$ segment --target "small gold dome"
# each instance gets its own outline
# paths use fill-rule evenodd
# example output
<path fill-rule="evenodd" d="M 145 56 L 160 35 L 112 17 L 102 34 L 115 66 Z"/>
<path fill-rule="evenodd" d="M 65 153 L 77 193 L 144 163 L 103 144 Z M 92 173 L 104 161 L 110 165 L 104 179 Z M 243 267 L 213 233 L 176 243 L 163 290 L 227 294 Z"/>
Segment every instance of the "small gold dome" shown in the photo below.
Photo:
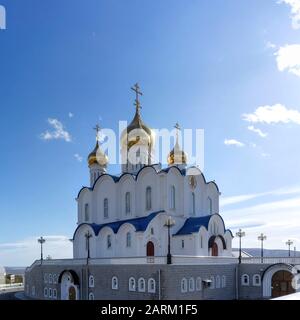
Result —
<path fill-rule="evenodd" d="M 101 166 L 106 167 L 108 163 L 108 158 L 106 154 L 102 151 L 99 145 L 98 140 L 94 149 L 89 155 L 88 158 L 88 162 L 89 166 L 94 165 L 92 164 L 97 164 Z"/>
<path fill-rule="evenodd" d="M 182 150 L 181 150 L 177 139 L 174 147 L 170 152 L 167 159 L 168 163 L 169 166 L 176 165 L 184 164 L 185 166 L 187 163 L 187 154 Z"/>

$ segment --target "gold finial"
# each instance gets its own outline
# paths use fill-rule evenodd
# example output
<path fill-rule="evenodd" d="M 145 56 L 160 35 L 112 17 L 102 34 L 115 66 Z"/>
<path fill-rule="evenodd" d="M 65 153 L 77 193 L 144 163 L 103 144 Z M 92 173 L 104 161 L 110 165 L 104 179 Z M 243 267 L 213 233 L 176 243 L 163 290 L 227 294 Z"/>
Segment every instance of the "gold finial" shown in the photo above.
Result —
<path fill-rule="evenodd" d="M 143 94 L 140 90 L 140 88 L 137 82 L 132 88 L 131 86 L 131 90 L 133 90 L 136 94 L 136 98 L 134 104 L 136 106 L 136 110 L 138 114 L 140 112 L 138 111 L 142 108 L 141 107 L 139 99 L 139 95 L 142 96 Z"/>
<path fill-rule="evenodd" d="M 99 125 L 100 124 L 96 124 L 95 128 L 93 128 L 96 132 L 96 140 L 98 143 L 99 137 L 99 133 L 101 129 Z"/>

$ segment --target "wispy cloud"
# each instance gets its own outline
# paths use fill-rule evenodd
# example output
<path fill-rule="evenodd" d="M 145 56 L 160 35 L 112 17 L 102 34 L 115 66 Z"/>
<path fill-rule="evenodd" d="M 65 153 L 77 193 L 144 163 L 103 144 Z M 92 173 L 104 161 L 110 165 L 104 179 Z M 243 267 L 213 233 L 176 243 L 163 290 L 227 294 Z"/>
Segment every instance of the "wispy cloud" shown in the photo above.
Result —
<path fill-rule="evenodd" d="M 235 139 L 225 139 L 224 142 L 225 145 L 230 146 L 243 147 L 245 146 L 244 143 L 241 142 Z"/>
<path fill-rule="evenodd" d="M 40 135 L 41 139 L 46 140 L 54 140 L 59 139 L 63 140 L 67 142 L 71 142 L 72 140 L 72 138 L 69 132 L 65 130 L 64 126 L 63 125 L 59 120 L 52 118 L 48 118 L 48 123 L 52 128 L 52 130 L 50 131 L 46 131 Z"/>
<path fill-rule="evenodd" d="M 275 53 L 277 64 L 278 70 L 281 71 L 288 71 L 288 72 L 300 77 L 300 45 L 298 44 L 294 44 L 290 45 L 286 45 L 282 47 L 280 47 L 278 51 Z"/>
<path fill-rule="evenodd" d="M 268 40 L 265 44 L 266 48 L 269 49 L 276 49 L 277 46 L 273 43 L 269 41 Z"/>
<path fill-rule="evenodd" d="M 19 241 L 7 243 L 0 243 L 0 265 L 13 266 L 24 266 L 31 265 L 34 261 L 40 257 L 40 247 L 37 242 L 37 237 L 30 237 Z M 44 251 L 45 257 L 49 255 L 54 259 L 68 258 L 72 257 L 72 243 L 70 242 L 68 237 L 61 235 L 47 235 L 43 237 L 47 240 L 44 245 Z"/>
<path fill-rule="evenodd" d="M 74 116 L 75 115 L 71 112 L 69 112 L 68 115 L 69 118 L 73 118 Z"/>
<path fill-rule="evenodd" d="M 253 131 L 251 132 L 257 133 L 260 137 L 264 138 L 267 137 L 268 134 L 263 132 L 258 128 L 256 128 L 253 126 L 248 126 L 248 130 Z"/>
<path fill-rule="evenodd" d="M 300 0 L 279 0 L 278 3 L 284 3 L 290 6 L 291 10 L 292 27 L 295 29 L 299 29 L 300 27 Z"/>
<path fill-rule="evenodd" d="M 262 106 L 258 107 L 253 113 L 247 114 L 243 114 L 243 120 L 254 123 L 264 123 L 268 124 L 287 123 L 293 123 L 300 124 L 300 111 L 293 109 L 289 109 L 281 104 L 277 104 L 270 106 L 271 105 Z"/>
<path fill-rule="evenodd" d="M 74 153 L 74 156 L 78 162 L 82 162 L 83 158 L 84 157 L 80 156 L 77 152 L 75 155 Z"/>

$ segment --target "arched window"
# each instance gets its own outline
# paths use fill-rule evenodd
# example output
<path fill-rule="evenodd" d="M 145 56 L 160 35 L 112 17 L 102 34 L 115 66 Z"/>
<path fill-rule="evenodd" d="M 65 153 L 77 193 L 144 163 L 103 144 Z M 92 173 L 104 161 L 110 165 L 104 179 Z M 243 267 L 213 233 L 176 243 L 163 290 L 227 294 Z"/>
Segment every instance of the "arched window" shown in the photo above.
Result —
<path fill-rule="evenodd" d="M 190 278 L 189 281 L 189 291 L 191 292 L 195 291 L 195 285 L 194 278 Z"/>
<path fill-rule="evenodd" d="M 126 235 L 126 247 L 131 247 L 131 234 L 129 231 Z"/>
<path fill-rule="evenodd" d="M 105 198 L 103 203 L 104 217 L 104 218 L 108 218 L 109 216 L 108 200 L 108 198 Z"/>
<path fill-rule="evenodd" d="M 184 277 L 181 281 L 181 291 L 182 293 L 186 293 L 187 291 L 187 279 L 185 278 Z"/>
<path fill-rule="evenodd" d="M 195 216 L 196 210 L 195 195 L 194 191 L 193 193 L 192 191 L 191 198 L 191 215 L 194 216 Z"/>
<path fill-rule="evenodd" d="M 107 235 L 107 249 L 111 248 L 112 245 L 111 240 L 111 235 L 109 235 L 111 234 Z"/>
<path fill-rule="evenodd" d="M 89 287 L 92 288 L 94 287 L 94 276 L 90 275 L 89 278 Z"/>
<path fill-rule="evenodd" d="M 148 292 L 151 293 L 155 293 L 156 289 L 156 283 L 154 279 L 152 278 L 151 277 L 148 281 Z"/>
<path fill-rule="evenodd" d="M 249 275 L 245 274 L 243 274 L 241 280 L 242 286 L 249 286 Z"/>
<path fill-rule="evenodd" d="M 152 190 L 150 186 L 149 185 L 146 189 L 146 210 L 151 210 L 152 206 L 151 200 L 153 199 L 151 199 L 152 195 Z"/>
<path fill-rule="evenodd" d="M 171 186 L 170 189 L 170 208 L 171 210 L 175 210 L 175 186 Z"/>
<path fill-rule="evenodd" d="M 89 205 L 87 202 L 84 207 L 84 219 L 87 223 L 89 220 Z"/>
<path fill-rule="evenodd" d="M 254 276 L 253 274 L 253 286 L 260 286 L 261 284 L 261 278 L 259 274 L 255 274 Z"/>
<path fill-rule="evenodd" d="M 93 293 L 89 293 L 89 300 L 94 300 L 94 294 Z"/>
<path fill-rule="evenodd" d="M 56 299 L 57 299 L 57 289 L 53 289 L 53 298 Z"/>
<path fill-rule="evenodd" d="M 44 288 L 44 297 L 48 297 L 48 288 Z"/>
<path fill-rule="evenodd" d="M 200 235 L 200 248 L 203 248 L 203 237 L 204 236 Z"/>
<path fill-rule="evenodd" d="M 52 288 L 49 288 L 49 298 L 52 298 Z"/>
<path fill-rule="evenodd" d="M 46 274 L 48 273 L 44 274 L 44 282 L 45 284 L 48 283 L 48 274 Z"/>
<path fill-rule="evenodd" d="M 130 279 L 129 277 L 129 291 L 136 291 L 136 285 L 135 278 L 131 277 Z"/>
<path fill-rule="evenodd" d="M 197 277 L 196 282 L 196 291 L 201 291 L 202 289 L 202 281 L 201 277 Z"/>
<path fill-rule="evenodd" d="M 145 279 L 143 278 L 139 278 L 138 281 L 138 291 L 141 292 L 145 292 Z"/>
<path fill-rule="evenodd" d="M 53 274 L 53 284 L 57 284 L 58 279 L 57 278 L 57 274 Z"/>
<path fill-rule="evenodd" d="M 219 275 L 217 275 L 216 278 L 216 288 L 220 288 L 221 286 L 221 279 Z"/>
<path fill-rule="evenodd" d="M 222 277 L 222 288 L 225 288 L 226 286 L 226 277 L 224 274 Z"/>
<path fill-rule="evenodd" d="M 52 284 L 52 274 L 49 274 L 49 284 Z"/>
<path fill-rule="evenodd" d="M 181 248 L 184 249 L 185 245 L 185 244 L 184 240 L 181 240 Z"/>
<path fill-rule="evenodd" d="M 114 290 L 118 290 L 118 279 L 115 275 L 113 278 L 112 276 L 112 289 Z"/>
<path fill-rule="evenodd" d="M 212 215 L 213 213 L 212 204 L 212 200 L 209 196 L 208 198 L 208 206 L 209 214 Z"/>
<path fill-rule="evenodd" d="M 212 275 L 210 278 L 211 282 L 210 287 L 210 289 L 214 289 L 215 287 L 215 279 Z"/>
<path fill-rule="evenodd" d="M 131 210 L 131 201 L 130 192 L 126 192 L 125 197 L 125 214 L 128 215 L 130 214 Z"/>

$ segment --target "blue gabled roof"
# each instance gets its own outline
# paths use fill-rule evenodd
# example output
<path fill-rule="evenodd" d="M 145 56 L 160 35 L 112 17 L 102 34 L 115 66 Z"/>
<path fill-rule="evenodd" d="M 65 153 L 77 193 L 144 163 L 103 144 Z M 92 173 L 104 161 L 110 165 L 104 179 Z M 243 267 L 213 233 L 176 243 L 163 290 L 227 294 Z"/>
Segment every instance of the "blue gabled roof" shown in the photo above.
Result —
<path fill-rule="evenodd" d="M 90 226 L 93 230 L 96 236 L 98 235 L 101 230 L 105 227 L 108 227 L 112 229 L 114 233 L 117 233 L 120 228 L 123 224 L 128 223 L 134 226 L 137 232 L 140 231 L 145 231 L 152 220 L 155 217 L 160 213 L 166 212 L 163 210 L 159 210 L 161 211 L 154 212 L 148 215 L 148 216 L 130 219 L 119 221 L 103 224 L 97 224 L 93 223 L 91 224 L 87 223 L 83 223 L 78 226 L 74 233 L 73 240 L 77 231 L 82 225 L 86 225 Z"/>
<path fill-rule="evenodd" d="M 185 235 L 194 233 L 198 232 L 201 226 L 203 226 L 207 229 L 208 229 L 208 225 L 212 215 L 208 215 L 210 216 L 198 217 L 192 217 L 187 219 L 182 227 L 175 235 Z"/>

